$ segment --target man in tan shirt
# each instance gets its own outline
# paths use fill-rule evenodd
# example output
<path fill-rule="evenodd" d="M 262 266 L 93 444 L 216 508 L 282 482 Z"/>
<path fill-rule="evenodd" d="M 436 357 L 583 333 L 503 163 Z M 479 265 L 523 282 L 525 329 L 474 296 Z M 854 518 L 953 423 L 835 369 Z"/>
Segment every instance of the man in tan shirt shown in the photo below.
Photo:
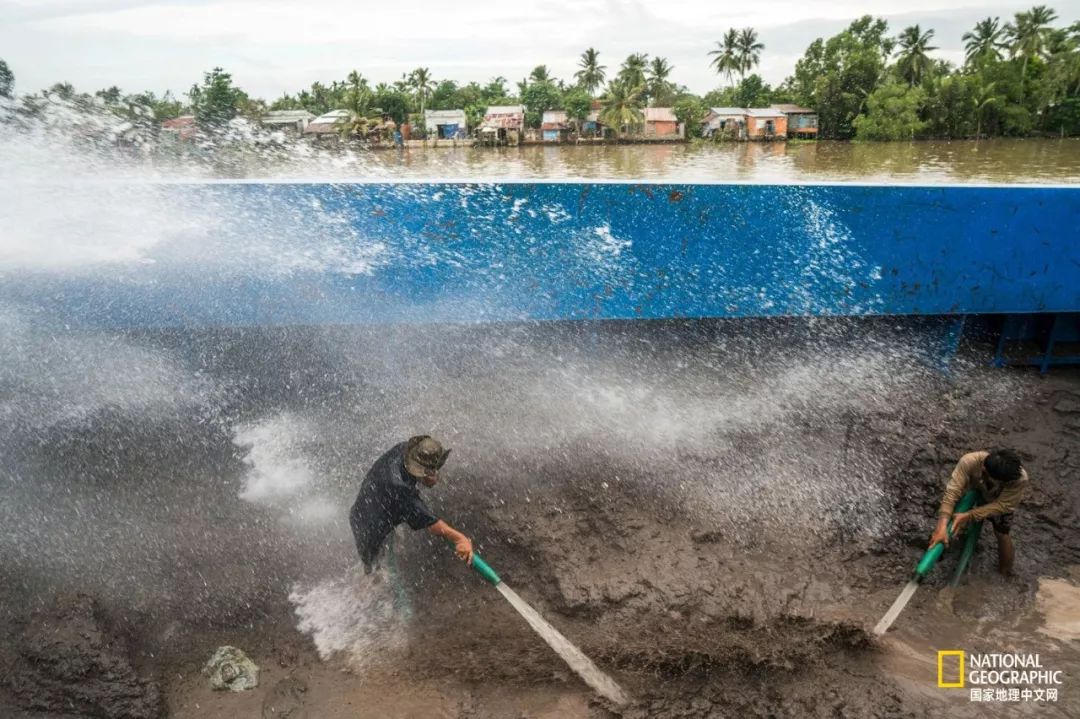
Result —
<path fill-rule="evenodd" d="M 958 536 L 967 524 L 972 521 L 991 520 L 997 540 L 1000 572 L 1009 577 L 1013 571 L 1014 547 L 1010 534 L 1013 512 L 1026 494 L 1030 481 L 1017 453 L 1007 449 L 971 452 L 961 458 L 948 481 L 938 513 L 938 522 L 930 540 L 930 548 L 941 541 L 948 546 L 947 523 L 953 519 L 953 536 Z M 968 489 L 978 490 L 981 504 L 970 511 L 952 514 L 956 503 Z"/>

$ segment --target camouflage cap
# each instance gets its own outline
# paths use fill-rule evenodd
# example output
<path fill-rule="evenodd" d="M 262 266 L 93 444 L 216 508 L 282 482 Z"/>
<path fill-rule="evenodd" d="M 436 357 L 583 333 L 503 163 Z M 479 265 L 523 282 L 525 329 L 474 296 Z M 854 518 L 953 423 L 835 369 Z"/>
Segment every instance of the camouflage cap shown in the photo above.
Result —
<path fill-rule="evenodd" d="M 406 470 L 415 477 L 422 477 L 426 470 L 438 470 L 444 465 L 450 450 L 444 449 L 438 441 L 426 435 L 420 435 L 409 438 L 404 459 Z"/>

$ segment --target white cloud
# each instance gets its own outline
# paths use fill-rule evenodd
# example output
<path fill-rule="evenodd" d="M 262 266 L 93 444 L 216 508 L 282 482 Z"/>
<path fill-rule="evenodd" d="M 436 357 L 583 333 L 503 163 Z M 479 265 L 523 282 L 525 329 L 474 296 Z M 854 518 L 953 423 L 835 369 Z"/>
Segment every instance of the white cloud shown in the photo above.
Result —
<path fill-rule="evenodd" d="M 888 17 L 894 31 L 914 22 L 936 30 L 940 57 L 958 59 L 962 33 L 987 14 L 1006 18 L 1032 4 L 1030 0 L 986 6 L 976 0 L 954 0 L 946 7 L 938 0 L 908 0 L 898 14 L 896 4 L 879 0 L 816 2 L 793 0 L 736 5 L 674 0 L 659 6 L 633 0 L 534 3 L 526 6 L 472 0 L 450 4 L 428 0 L 401 3 L 366 3 L 353 0 L 323 0 L 309 5 L 290 0 L 0 0 L 0 51 L 15 71 L 20 91 L 31 91 L 63 79 L 90 90 L 116 83 L 128 90 L 146 89 L 184 91 L 210 67 L 224 65 L 249 92 L 271 98 L 307 86 L 314 80 L 331 81 L 356 68 L 375 81 L 395 79 L 415 66 L 428 66 L 436 77 L 483 81 L 500 74 L 515 81 L 543 62 L 559 77 L 571 78 L 578 54 L 589 45 L 598 48 L 610 71 L 631 51 L 665 55 L 675 67 L 674 79 L 701 93 L 720 83 L 708 67 L 706 53 L 727 27 L 755 26 L 766 47 L 759 70 L 769 83 L 782 81 L 813 38 L 833 34 L 857 16 L 868 13 Z M 1080 0 L 1052 3 L 1063 20 L 1080 19 Z"/>

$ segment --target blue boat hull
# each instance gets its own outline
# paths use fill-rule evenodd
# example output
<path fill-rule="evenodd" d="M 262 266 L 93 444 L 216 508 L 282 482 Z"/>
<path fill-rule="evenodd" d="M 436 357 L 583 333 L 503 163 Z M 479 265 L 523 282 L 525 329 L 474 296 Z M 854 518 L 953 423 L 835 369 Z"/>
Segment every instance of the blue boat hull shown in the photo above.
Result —
<path fill-rule="evenodd" d="M 4 273 L 0 298 L 70 325 L 98 327 L 179 327 L 601 319 L 728 318 L 794 316 L 945 315 L 1077 312 L 1080 302 L 1080 189 L 1006 186 L 709 185 L 598 183 L 217 183 L 161 185 L 196 220 L 198 239 L 186 237 L 183 230 L 142 250 L 139 261 L 108 265 L 95 272 L 46 271 Z"/>

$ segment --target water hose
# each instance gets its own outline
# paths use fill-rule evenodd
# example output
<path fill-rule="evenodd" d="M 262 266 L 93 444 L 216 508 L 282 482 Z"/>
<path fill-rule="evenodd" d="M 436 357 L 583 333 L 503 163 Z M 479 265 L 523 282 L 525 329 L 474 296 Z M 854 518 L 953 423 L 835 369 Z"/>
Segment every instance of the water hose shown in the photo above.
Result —
<path fill-rule="evenodd" d="M 892 625 L 914 595 L 921 583 L 942 555 L 945 547 L 943 542 L 939 542 L 925 552 L 918 564 L 911 579 L 873 630 L 878 637 L 884 635 Z M 982 525 L 982 521 L 977 521 L 969 528 L 959 567 L 953 581 L 953 587 L 958 582 L 969 562 L 974 551 Z M 959 513 L 969 511 L 978 504 L 978 493 L 974 490 L 968 490 L 954 508 L 954 512 Z M 946 534 L 951 540 L 953 523 L 950 519 L 946 526 Z"/>
<path fill-rule="evenodd" d="M 914 572 L 913 580 L 921 582 L 926 576 L 943 554 L 945 547 L 944 543 L 939 542 L 925 552 Z M 974 490 L 968 490 L 954 507 L 954 513 L 968 512 L 978 503 L 978 493 Z M 974 544 L 969 537 L 976 536 L 973 531 L 976 527 L 970 527 L 968 541 L 971 542 L 971 551 L 974 552 Z M 947 535 L 951 540 L 953 522 L 949 520 L 946 530 Z M 981 530 L 981 522 L 977 524 Z M 970 561 L 970 553 L 966 558 Z M 968 549 L 965 545 L 965 554 Z"/>
<path fill-rule="evenodd" d="M 478 554 L 474 552 L 472 558 L 472 568 L 478 572 L 484 580 L 495 586 L 500 585 L 501 579 L 499 576 Z"/>
<path fill-rule="evenodd" d="M 982 531 L 983 521 L 974 521 L 967 532 L 963 549 L 953 578 L 951 584 L 954 587 L 958 585 L 970 562 Z"/>

